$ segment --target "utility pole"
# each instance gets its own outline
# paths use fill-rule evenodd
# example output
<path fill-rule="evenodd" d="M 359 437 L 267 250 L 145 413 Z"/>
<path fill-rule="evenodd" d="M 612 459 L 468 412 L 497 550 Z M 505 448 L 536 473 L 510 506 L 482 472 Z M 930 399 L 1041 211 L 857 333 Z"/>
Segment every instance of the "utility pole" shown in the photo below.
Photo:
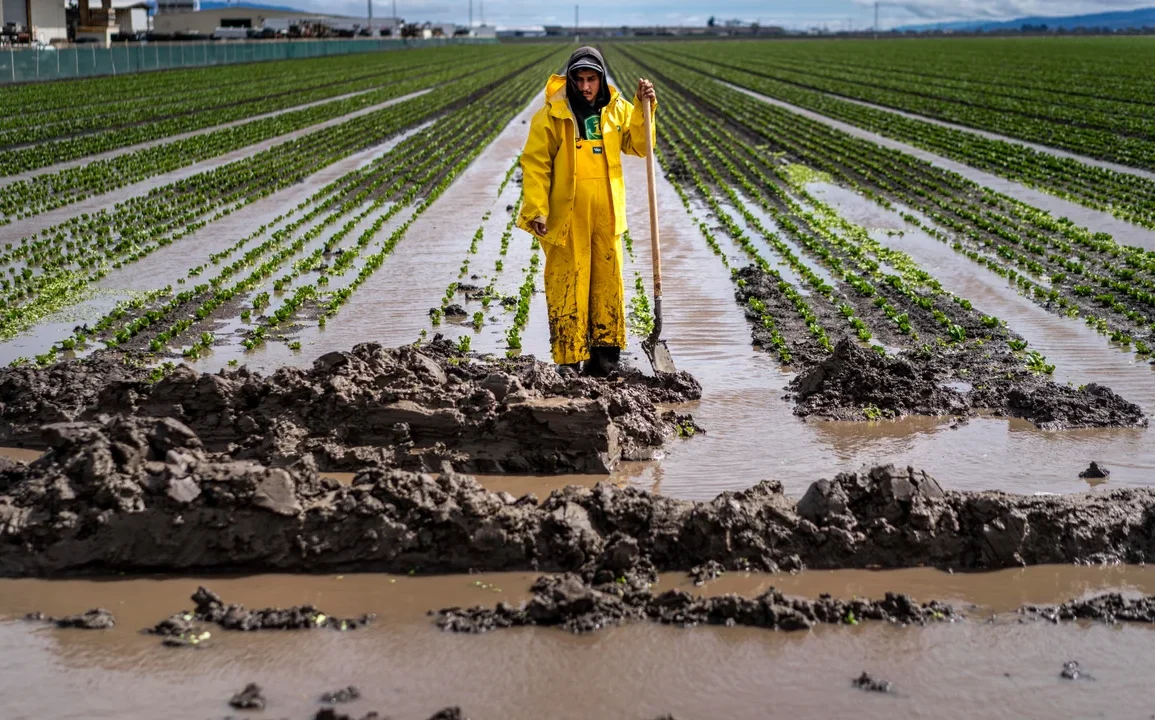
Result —
<path fill-rule="evenodd" d="M 579 6 L 575 3 L 575 19 L 574 23 L 575 39 L 579 38 Z"/>
<path fill-rule="evenodd" d="M 372 0 L 367 0 L 368 17 L 367 22 L 370 35 L 372 34 Z"/>
<path fill-rule="evenodd" d="M 878 35 L 879 25 L 879 5 L 880 3 L 876 0 L 874 4 L 874 39 L 877 39 Z"/>
<path fill-rule="evenodd" d="M 483 0 L 479 0 L 480 17 L 481 21 L 481 26 L 483 27 L 485 26 L 484 11 L 484 4 Z"/>
<path fill-rule="evenodd" d="M 473 27 L 473 4 L 472 0 L 469 0 L 469 24 L 468 26 L 471 32 Z"/>

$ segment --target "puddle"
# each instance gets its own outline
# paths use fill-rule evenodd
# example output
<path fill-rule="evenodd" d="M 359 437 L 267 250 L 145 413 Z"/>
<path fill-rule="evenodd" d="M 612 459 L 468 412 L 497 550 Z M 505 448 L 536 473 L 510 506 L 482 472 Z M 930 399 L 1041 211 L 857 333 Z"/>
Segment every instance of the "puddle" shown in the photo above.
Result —
<path fill-rule="evenodd" d="M 1106 706 L 1112 717 L 1146 717 L 1149 713 L 1149 666 L 1155 659 L 1150 628 L 1006 623 L 988 624 L 975 619 L 917 629 L 868 624 L 792 633 L 746 628 L 704 627 L 689 629 L 636 624 L 579 637 L 549 627 L 508 630 L 481 636 L 454 635 L 435 630 L 426 609 L 523 600 L 532 573 L 422 578 L 368 575 L 85 581 L 0 580 L 0 693 L 5 699 L 5 717 L 132 720 L 159 717 L 195 720 L 232 714 L 226 700 L 248 682 L 260 683 L 270 704 L 260 717 L 312 717 L 320 693 L 353 684 L 361 688 L 362 700 L 339 709 L 358 715 L 375 709 L 403 719 L 425 718 L 446 705 L 459 705 L 475 720 L 536 720 L 540 718 L 637 720 L 669 712 L 680 718 L 763 719 L 769 706 L 783 716 L 812 716 L 815 697 L 822 697 L 823 717 L 1047 718 L 1100 716 Z M 875 597 L 885 590 L 918 591 L 917 597 L 948 597 L 1002 611 L 1024 602 L 1058 601 L 1102 586 L 1153 590 L 1152 572 L 1137 568 L 1035 568 L 979 576 L 947 575 L 931 571 L 804 573 L 798 576 L 725 576 L 698 591 L 756 591 L 773 584 L 790 593 L 811 594 L 826 589 Z M 210 644 L 194 650 L 166 648 L 139 630 L 191 605 L 188 597 L 202 583 L 229 601 L 260 608 L 310 602 L 335 615 L 379 614 L 374 625 L 348 633 L 320 631 L 239 633 L 213 629 Z M 117 627 L 103 631 L 58 630 L 15 619 L 32 610 L 64 615 L 100 605 L 117 616 Z M 895 683 L 894 695 L 865 695 L 849 683 L 864 670 Z M 1058 677 L 1064 661 L 1075 658 L 1096 681 L 1071 683 Z M 658 585 L 690 587 L 684 576 L 666 575 Z"/>

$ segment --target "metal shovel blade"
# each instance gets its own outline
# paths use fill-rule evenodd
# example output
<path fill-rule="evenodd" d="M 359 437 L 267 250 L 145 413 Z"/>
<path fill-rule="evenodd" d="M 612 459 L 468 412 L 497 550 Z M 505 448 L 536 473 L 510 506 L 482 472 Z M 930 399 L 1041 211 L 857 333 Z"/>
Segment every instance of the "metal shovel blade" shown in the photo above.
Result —
<path fill-rule="evenodd" d="M 643 340 L 642 347 L 653 368 L 655 373 L 677 373 L 676 368 L 670 352 L 668 348 L 665 340 L 650 337 Z"/>
<path fill-rule="evenodd" d="M 657 295 L 654 301 L 654 324 L 650 335 L 643 340 L 641 344 L 643 350 L 650 362 L 655 373 L 677 373 L 672 357 L 665 340 L 660 339 L 662 328 L 662 317 L 661 296 Z"/>

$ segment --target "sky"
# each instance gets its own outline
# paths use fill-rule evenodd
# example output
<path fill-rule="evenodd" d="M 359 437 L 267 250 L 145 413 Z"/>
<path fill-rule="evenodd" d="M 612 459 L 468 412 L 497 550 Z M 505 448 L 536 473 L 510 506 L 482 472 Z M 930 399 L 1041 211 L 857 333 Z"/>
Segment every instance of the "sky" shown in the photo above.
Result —
<path fill-rule="evenodd" d="M 869 27 L 873 24 L 874 0 L 579 0 L 581 25 L 704 25 L 711 15 L 719 20 L 734 19 L 793 28 L 825 26 L 831 30 Z M 1059 16 L 1133 9 L 1155 5 L 1155 0 L 883 0 L 879 11 L 881 27 L 891 27 L 905 24 L 975 19 L 1001 20 L 1034 15 Z M 481 21 L 480 5 L 484 5 L 486 24 L 515 27 L 552 24 L 573 25 L 574 3 L 549 0 L 473 0 L 475 22 Z M 411 21 L 468 22 L 469 0 L 397 0 L 397 15 Z M 259 3 L 298 7 L 315 11 L 364 16 L 366 0 L 253 0 Z M 392 15 L 392 0 L 374 0 L 374 16 Z"/>

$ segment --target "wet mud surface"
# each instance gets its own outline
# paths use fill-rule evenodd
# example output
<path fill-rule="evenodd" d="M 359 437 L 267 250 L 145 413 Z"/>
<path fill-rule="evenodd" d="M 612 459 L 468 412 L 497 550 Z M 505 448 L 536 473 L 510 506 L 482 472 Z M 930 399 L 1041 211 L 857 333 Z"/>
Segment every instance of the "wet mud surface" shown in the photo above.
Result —
<path fill-rule="evenodd" d="M 811 368 L 804 370 L 791 384 L 798 415 L 847 420 L 864 419 L 867 407 L 876 409 L 883 417 L 893 418 L 913 415 L 970 417 L 982 413 L 1026 419 L 1043 429 L 1091 427 L 1146 427 L 1149 421 L 1140 407 L 1120 397 L 1110 389 L 1093 383 L 1079 388 L 1063 386 L 1022 368 L 1021 362 L 1009 352 L 971 347 L 956 349 L 943 348 L 884 357 L 845 338 L 837 344 L 833 353 Z"/>
<path fill-rule="evenodd" d="M 953 319 L 968 337 L 986 337 L 984 344 L 924 344 L 916 349 L 883 356 L 859 344 L 843 332 L 829 355 L 813 342 L 804 327 L 792 335 L 784 330 L 798 373 L 789 386 L 796 404 L 795 415 L 840 420 L 895 418 L 913 415 L 970 417 L 984 411 L 993 415 L 1026 419 L 1045 429 L 1147 426 L 1148 420 L 1142 408 L 1097 383 L 1074 389 L 1049 380 L 1045 374 L 1028 370 L 1018 356 L 1007 347 L 1007 340 L 1020 339 L 1002 327 L 986 328 L 981 323 L 981 313 L 956 307 Z M 736 297 L 754 321 L 758 314 L 748 307 L 753 299 L 768 307 L 790 304 L 777 288 L 777 279 L 752 265 L 738 271 Z M 756 343 L 771 347 L 767 329 L 755 322 L 750 330 Z M 918 309 L 911 305 L 909 312 L 914 317 Z"/>
<path fill-rule="evenodd" d="M 11 462 L 0 470 L 0 576 L 24 576 L 236 570 L 444 572 L 511 570 L 621 574 L 626 569 L 687 570 L 712 561 L 724 569 L 799 570 L 806 568 L 896 568 L 925 566 L 971 570 L 1076 562 L 1145 562 L 1155 557 L 1154 490 L 1125 489 L 1060 496 L 948 492 L 923 471 L 880 466 L 816 481 L 798 502 L 785 495 L 782 483 L 769 481 L 704 502 L 683 501 L 604 483 L 591 488 L 568 487 L 543 499 L 490 492 L 446 463 L 438 477 L 380 465 L 360 470 L 347 485 L 321 476 L 307 459 L 279 468 L 208 451 L 196 433 L 177 419 L 117 416 L 43 426 L 51 450 L 30 464 Z"/>
<path fill-rule="evenodd" d="M 375 344 L 358 345 L 352 352 L 331 352 L 316 360 L 312 369 L 283 368 L 267 376 L 240 369 L 205 375 L 183 365 L 153 384 L 148 381 L 148 370 L 130 368 L 113 359 L 84 359 L 45 368 L 23 367 L 0 370 L 0 444 L 35 447 L 58 441 L 59 431 L 43 436 L 42 424 L 99 419 L 104 416 L 167 418 L 179 421 L 198 437 L 194 447 L 227 455 L 230 460 L 253 460 L 276 468 L 303 461 L 323 470 L 354 470 L 373 464 L 436 470 L 447 460 L 460 470 L 511 473 L 608 473 L 624 460 L 646 460 L 685 420 L 654 405 L 698 399 L 701 387 L 687 374 L 653 377 L 629 370 L 605 380 L 561 378 L 552 365 L 525 358 L 490 361 L 459 352 L 449 341 L 435 340 L 427 345 L 385 349 Z"/>

